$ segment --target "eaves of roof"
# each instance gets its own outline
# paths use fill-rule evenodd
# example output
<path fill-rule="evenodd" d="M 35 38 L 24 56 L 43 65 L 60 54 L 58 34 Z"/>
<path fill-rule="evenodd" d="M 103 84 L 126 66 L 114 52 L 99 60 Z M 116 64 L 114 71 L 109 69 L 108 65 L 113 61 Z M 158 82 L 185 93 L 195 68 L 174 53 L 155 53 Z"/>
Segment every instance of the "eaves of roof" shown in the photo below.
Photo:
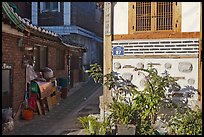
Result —
<path fill-rule="evenodd" d="M 26 31 L 32 33 L 36 35 L 43 36 L 48 38 L 49 36 L 50 38 L 57 37 L 55 38 L 59 39 L 57 34 L 51 31 L 46 30 L 40 27 L 34 25 L 20 17 L 17 13 L 15 13 L 12 7 L 11 8 L 7 2 L 2 2 L 2 7 L 3 11 L 6 15 L 9 20 L 23 32 Z"/>
<path fill-rule="evenodd" d="M 21 22 L 18 18 L 16 14 L 12 11 L 13 9 L 9 6 L 7 2 L 2 2 L 2 8 L 4 13 L 5 11 L 5 13 L 10 20 L 22 31 L 24 31 L 26 26 L 24 25 L 26 24 L 21 23 Z"/>
<path fill-rule="evenodd" d="M 70 48 L 81 50 L 83 50 L 83 48 L 81 47 L 72 46 L 64 43 L 60 37 L 61 36 L 53 32 L 40 27 L 34 25 L 20 17 L 17 13 L 15 13 L 12 7 L 11 8 L 7 2 L 2 2 L 2 15 L 4 11 L 4 13 L 5 13 L 7 17 L 13 24 L 18 27 L 20 31 L 25 32 L 25 31 L 38 36 L 51 39 L 59 42 L 65 46 L 69 47 Z"/>

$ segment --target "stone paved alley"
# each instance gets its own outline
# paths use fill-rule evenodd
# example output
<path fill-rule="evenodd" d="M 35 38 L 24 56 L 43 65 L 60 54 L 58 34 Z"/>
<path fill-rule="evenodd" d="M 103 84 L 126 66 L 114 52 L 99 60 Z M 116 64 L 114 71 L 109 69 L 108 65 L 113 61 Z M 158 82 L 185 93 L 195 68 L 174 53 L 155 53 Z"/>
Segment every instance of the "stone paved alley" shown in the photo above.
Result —
<path fill-rule="evenodd" d="M 99 84 L 94 83 L 92 79 L 85 83 L 82 83 L 78 86 L 77 87 L 70 90 L 66 99 L 60 101 L 59 104 L 54 107 L 51 111 L 46 113 L 46 115 L 38 115 L 37 113 L 31 121 L 27 121 L 19 119 L 17 124 L 15 125 L 15 129 L 6 135 L 58 135 L 79 134 L 84 134 L 81 126 L 77 119 L 80 115 L 81 116 L 92 114 L 99 114 L 99 96 L 102 95 L 102 86 Z M 77 132 L 72 132 L 75 131 Z"/>

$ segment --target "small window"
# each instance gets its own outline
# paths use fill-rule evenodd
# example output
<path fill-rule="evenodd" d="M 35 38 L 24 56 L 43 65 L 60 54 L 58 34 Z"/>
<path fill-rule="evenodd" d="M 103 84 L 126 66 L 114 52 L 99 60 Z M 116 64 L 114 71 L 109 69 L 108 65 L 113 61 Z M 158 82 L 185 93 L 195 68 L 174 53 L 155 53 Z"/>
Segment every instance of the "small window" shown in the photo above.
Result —
<path fill-rule="evenodd" d="M 60 2 L 40 2 L 40 9 L 41 13 L 44 12 L 60 12 Z"/>
<path fill-rule="evenodd" d="M 177 2 L 130 2 L 129 5 L 129 33 L 131 34 L 137 32 L 156 31 L 179 31 L 181 30 L 180 26 L 181 28 L 181 4 Z"/>
<path fill-rule="evenodd" d="M 57 49 L 56 54 L 56 69 L 61 70 L 63 70 L 65 66 L 65 50 L 61 49 Z"/>
<path fill-rule="evenodd" d="M 136 2 L 136 31 L 147 31 L 151 30 L 151 2 Z"/>
<path fill-rule="evenodd" d="M 172 23 L 173 17 L 173 2 L 157 2 L 157 8 L 156 12 L 157 10 L 156 18 L 157 22 L 156 20 L 156 30 L 172 30 L 173 28 L 173 21 Z"/>

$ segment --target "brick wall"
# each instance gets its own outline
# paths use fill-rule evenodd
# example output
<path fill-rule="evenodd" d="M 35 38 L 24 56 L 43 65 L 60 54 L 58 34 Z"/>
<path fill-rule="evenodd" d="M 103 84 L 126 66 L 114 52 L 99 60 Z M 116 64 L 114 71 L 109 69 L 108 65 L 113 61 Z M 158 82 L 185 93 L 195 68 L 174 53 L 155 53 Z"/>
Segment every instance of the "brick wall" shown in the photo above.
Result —
<path fill-rule="evenodd" d="M 12 66 L 11 74 L 12 76 L 12 81 L 11 85 L 12 89 L 11 88 L 12 96 L 12 102 L 13 112 L 16 113 L 18 108 L 20 104 L 24 99 L 25 89 L 26 91 L 25 76 L 25 69 L 22 65 L 22 59 L 25 52 L 23 49 L 17 46 L 17 41 L 20 37 L 18 36 L 3 32 L 2 35 L 2 62 L 4 62 Z M 67 59 L 65 54 L 65 68 L 62 70 L 56 70 L 56 49 L 59 48 L 63 48 L 67 50 L 65 47 L 58 43 L 51 41 L 40 39 L 34 39 L 34 37 L 31 38 L 28 43 L 26 40 L 24 43 L 25 47 L 30 47 L 34 45 L 35 44 L 43 45 L 48 47 L 48 67 L 49 67 L 53 70 L 54 74 L 56 77 L 67 76 Z M 68 53 L 68 52 L 69 51 L 65 52 Z"/>
<path fill-rule="evenodd" d="M 195 55 L 198 54 L 198 50 L 199 42 L 198 38 L 193 38 L 195 39 L 190 38 L 192 39 L 171 39 L 153 40 L 140 40 L 136 41 L 132 40 L 128 40 L 123 42 L 114 41 L 112 42 L 113 46 L 113 47 L 118 46 L 123 46 L 124 48 L 124 55 L 155 55 L 160 54 L 165 55 L 170 53 L 175 55 L 179 54 L 183 55 L 188 54 L 190 55 L 195 54 Z"/>
<path fill-rule="evenodd" d="M 13 103 L 12 101 L 13 107 L 13 111 L 16 112 L 19 105 L 23 100 L 26 87 L 25 86 L 25 68 L 21 67 L 23 53 L 19 47 L 18 48 L 16 44 L 17 42 L 18 36 L 13 35 L 6 33 L 2 33 L 2 43 L 2 62 L 4 62 L 12 66 L 11 74 L 12 78 L 11 90 L 12 92 L 12 97 Z"/>
<path fill-rule="evenodd" d="M 68 54 L 69 48 L 67 48 L 63 45 L 53 41 L 46 40 L 40 39 L 36 37 L 32 37 L 32 39 L 30 41 L 30 46 L 31 46 L 35 44 L 41 45 L 43 46 L 47 46 L 48 48 L 48 67 L 52 69 L 54 74 L 54 76 L 59 77 L 67 75 L 67 61 L 66 54 Z M 58 48 L 62 48 L 66 50 L 65 59 L 65 68 L 62 70 L 57 70 L 56 67 L 56 51 Z"/>
<path fill-rule="evenodd" d="M 56 50 L 57 48 L 55 47 L 48 47 L 48 67 L 49 67 L 53 70 L 54 76 L 58 77 L 62 77 L 67 76 L 68 72 L 67 71 L 67 60 L 66 55 L 68 52 L 66 48 L 66 52 L 67 51 L 65 55 L 65 63 L 64 61 L 65 65 L 65 68 L 62 70 L 60 70 L 56 69 L 56 61 L 57 63 L 56 56 Z M 62 47 L 59 45 L 58 45 L 58 49 L 59 47 L 64 48 Z"/>

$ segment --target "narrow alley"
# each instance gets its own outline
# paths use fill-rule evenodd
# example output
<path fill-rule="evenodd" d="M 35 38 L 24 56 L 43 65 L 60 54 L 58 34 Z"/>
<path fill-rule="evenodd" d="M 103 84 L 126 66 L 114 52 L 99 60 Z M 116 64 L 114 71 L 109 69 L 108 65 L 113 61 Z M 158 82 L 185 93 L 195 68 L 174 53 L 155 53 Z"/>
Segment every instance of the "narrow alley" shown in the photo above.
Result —
<path fill-rule="evenodd" d="M 81 116 L 92 114 L 99 114 L 99 96 L 102 95 L 102 86 L 99 84 L 93 83 L 95 82 L 91 79 L 85 83 L 83 83 L 79 86 L 74 89 L 71 89 L 66 99 L 60 101 L 58 105 L 53 108 L 50 112 L 45 115 L 37 115 L 37 113 L 31 121 L 19 120 L 19 121 L 18 125 L 15 125 L 15 129 L 11 132 L 7 134 L 10 135 L 63 135 L 67 134 L 72 131 L 76 131 L 82 128 L 80 124 L 77 119 L 80 115 Z"/>
<path fill-rule="evenodd" d="M 202 78 L 203 62 L 202 55 L 203 51 L 202 32 L 202 2 L 77 2 L 62 2 L 58 1 L 50 2 L 2 2 L 2 102 L 2 135 L 202 135 Z"/>

